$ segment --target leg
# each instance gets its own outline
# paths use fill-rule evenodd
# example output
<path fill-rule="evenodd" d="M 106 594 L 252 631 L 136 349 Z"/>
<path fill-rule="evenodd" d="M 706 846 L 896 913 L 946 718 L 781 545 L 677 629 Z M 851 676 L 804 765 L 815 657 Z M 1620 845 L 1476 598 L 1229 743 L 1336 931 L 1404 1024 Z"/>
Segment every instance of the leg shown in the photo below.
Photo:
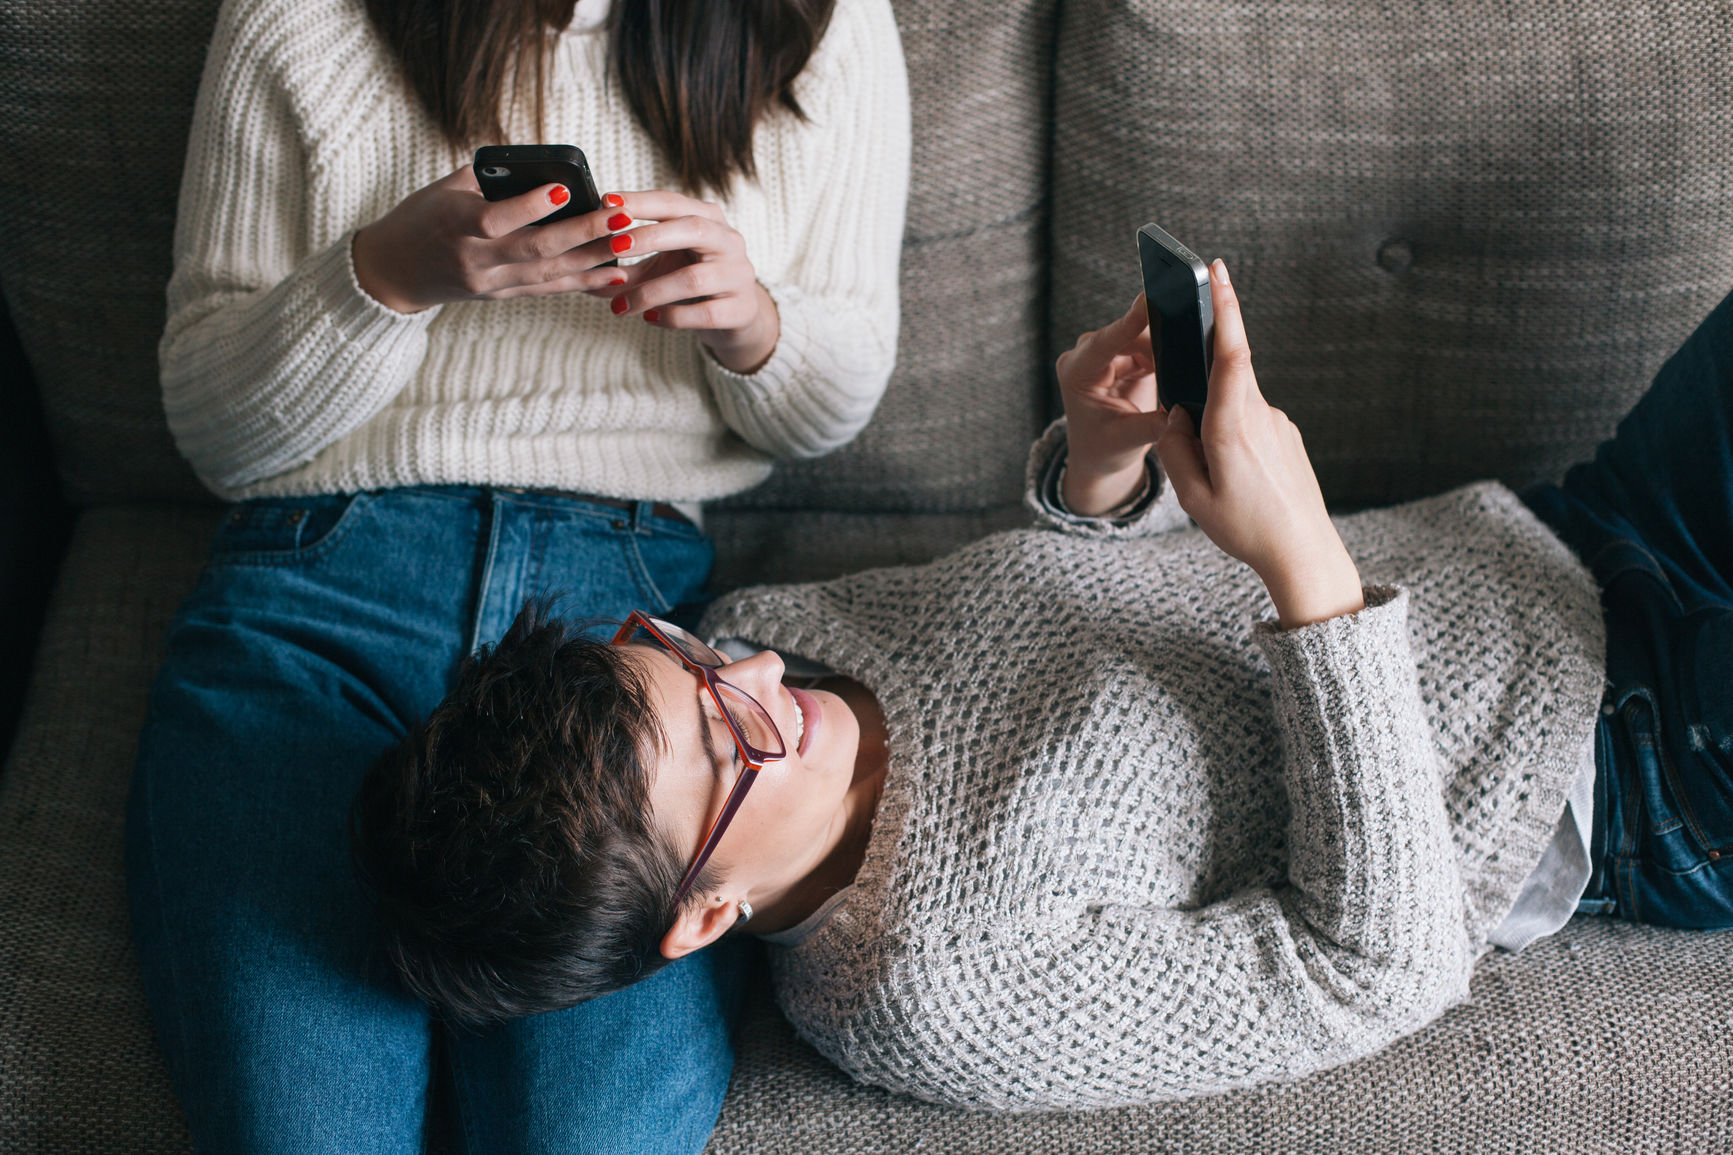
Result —
<path fill-rule="evenodd" d="M 644 983 L 572 1008 L 518 1019 L 478 1033 L 452 1031 L 448 1037 L 458 1112 L 468 1151 L 493 1155 L 528 1153 L 698 1152 L 705 1145 L 726 1089 L 733 1061 L 732 1033 L 752 944 L 739 941 L 674 963 Z M 620 620 L 636 607 L 664 615 L 701 597 L 713 554 L 708 541 L 687 523 L 656 518 L 647 504 L 630 513 L 568 499 L 498 495 L 494 497 L 494 558 L 478 615 L 480 642 L 497 639 L 529 595 L 563 594 L 562 610 L 575 617 Z"/>
<path fill-rule="evenodd" d="M 705 1145 L 724 1097 L 733 1060 L 732 1028 L 738 1017 L 746 965 L 756 952 L 751 939 L 729 940 L 671 965 L 636 986 L 566 1010 L 526 1017 L 476 1034 L 452 1035 L 453 1068 L 468 1151 L 493 1155 L 538 1155 L 700 1152 Z"/>
<path fill-rule="evenodd" d="M 420 568 L 395 553 L 389 505 L 331 498 L 240 506 L 219 532 L 200 585 L 171 628 L 129 797 L 127 863 L 134 932 L 158 1037 L 198 1149 L 229 1152 L 419 1152 L 432 1031 L 426 1013 L 370 962 L 371 921 L 350 874 L 345 822 L 354 787 L 372 758 L 401 735 L 406 718 L 432 704 L 458 651 L 455 625 L 428 630 L 415 586 L 444 597 L 453 585 L 433 541 L 419 543 Z M 375 563 L 385 563 L 394 587 L 382 590 Z M 468 549 L 461 552 L 460 578 L 472 563 Z"/>
<path fill-rule="evenodd" d="M 1733 927 L 1733 678 L 1726 672 L 1733 667 L 1733 297 L 1727 298 L 1663 367 L 1652 386 L 1593 459 L 1570 470 L 1562 486 L 1536 486 L 1523 496 L 1590 566 L 1602 586 L 1607 627 L 1609 688 L 1597 738 L 1596 872 L 1587 900 L 1610 900 L 1622 916 L 1676 926 Z"/>

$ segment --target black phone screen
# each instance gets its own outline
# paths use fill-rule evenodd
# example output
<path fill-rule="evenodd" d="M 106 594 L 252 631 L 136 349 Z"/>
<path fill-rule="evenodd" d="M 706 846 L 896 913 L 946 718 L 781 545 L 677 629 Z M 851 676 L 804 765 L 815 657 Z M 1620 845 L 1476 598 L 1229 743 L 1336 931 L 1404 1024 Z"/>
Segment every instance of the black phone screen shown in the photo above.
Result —
<path fill-rule="evenodd" d="M 1138 231 L 1139 257 L 1148 305 L 1152 348 L 1155 357 L 1159 399 L 1164 408 L 1182 405 L 1200 427 L 1207 394 L 1213 332 L 1207 270 L 1199 259 L 1163 233 L 1160 240 L 1145 228 Z"/>

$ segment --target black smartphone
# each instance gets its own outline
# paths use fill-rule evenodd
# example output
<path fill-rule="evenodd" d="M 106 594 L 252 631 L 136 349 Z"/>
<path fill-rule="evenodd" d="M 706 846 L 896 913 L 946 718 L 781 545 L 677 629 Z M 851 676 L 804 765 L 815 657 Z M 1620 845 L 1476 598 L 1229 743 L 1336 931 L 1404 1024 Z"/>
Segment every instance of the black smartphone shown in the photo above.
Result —
<path fill-rule="evenodd" d="M 1209 371 L 1213 363 L 1213 309 L 1207 265 L 1194 253 L 1155 224 L 1146 224 L 1137 231 L 1138 251 L 1149 314 L 1151 341 L 1156 362 L 1159 404 L 1169 409 L 1178 404 L 1187 410 L 1198 430 L 1207 400 Z"/>
<path fill-rule="evenodd" d="M 489 202 L 506 199 L 550 183 L 561 183 L 571 192 L 571 201 L 535 223 L 546 224 L 602 208 L 600 196 L 583 152 L 579 148 L 568 145 L 510 145 L 480 147 L 474 155 L 473 169 L 483 195 Z"/>

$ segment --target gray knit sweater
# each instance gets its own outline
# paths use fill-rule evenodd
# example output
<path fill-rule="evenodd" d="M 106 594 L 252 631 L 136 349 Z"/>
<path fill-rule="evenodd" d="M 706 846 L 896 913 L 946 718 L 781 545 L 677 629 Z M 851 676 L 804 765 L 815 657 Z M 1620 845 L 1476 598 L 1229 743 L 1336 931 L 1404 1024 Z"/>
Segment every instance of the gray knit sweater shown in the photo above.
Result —
<path fill-rule="evenodd" d="M 881 569 L 825 583 L 743 590 L 715 604 L 703 628 L 821 661 L 869 686 L 883 704 L 891 739 L 888 775 L 858 882 L 827 922 L 795 948 L 772 948 L 779 1003 L 799 1033 L 855 1078 L 935 1101 L 1000 1111 L 1145 1103 L 1293 1078 L 1373 1052 L 1466 998 L 1470 969 L 1552 836 L 1600 700 L 1604 638 L 1596 586 L 1574 557 L 1508 490 L 1492 482 L 1337 522 L 1367 584 L 1364 611 L 1284 633 L 1273 625 L 1259 579 L 1193 529 L 1159 478 L 1157 500 L 1132 525 L 1068 524 L 1032 497 L 1039 528 L 991 536 L 928 566 Z M 1060 424 L 1031 453 L 1031 491 L 1063 444 Z"/>

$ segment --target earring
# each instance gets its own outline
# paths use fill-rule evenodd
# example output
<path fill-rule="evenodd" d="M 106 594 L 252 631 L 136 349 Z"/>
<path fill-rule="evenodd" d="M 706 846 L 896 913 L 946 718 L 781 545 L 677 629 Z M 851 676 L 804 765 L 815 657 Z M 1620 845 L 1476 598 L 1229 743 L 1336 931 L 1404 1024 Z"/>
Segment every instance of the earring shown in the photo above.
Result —
<path fill-rule="evenodd" d="M 739 903 L 739 910 L 737 920 L 737 925 L 746 923 L 753 917 L 753 910 L 749 902 L 743 901 Z"/>

